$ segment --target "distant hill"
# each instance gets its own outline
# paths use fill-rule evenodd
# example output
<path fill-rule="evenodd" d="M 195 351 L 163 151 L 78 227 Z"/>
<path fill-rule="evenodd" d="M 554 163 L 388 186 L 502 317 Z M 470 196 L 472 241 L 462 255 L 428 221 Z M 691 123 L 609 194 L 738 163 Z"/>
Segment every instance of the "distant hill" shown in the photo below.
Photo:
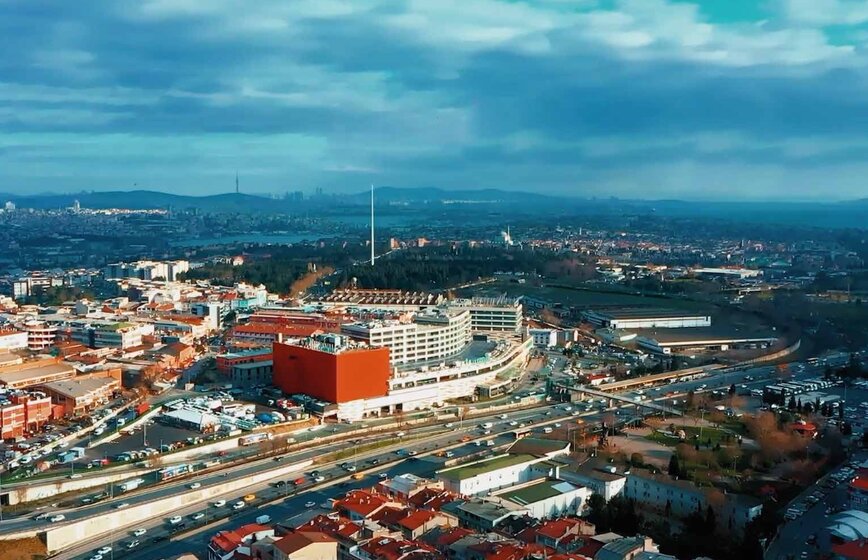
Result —
<path fill-rule="evenodd" d="M 49 194 L 25 196 L 12 194 L 0 194 L 0 201 L 12 201 L 20 208 L 50 209 L 67 208 L 72 206 L 75 200 L 79 201 L 81 207 L 95 209 L 119 208 L 140 209 L 163 209 L 171 207 L 177 210 L 195 208 L 206 211 L 274 211 L 276 205 L 280 206 L 282 201 L 255 195 L 229 193 L 204 196 L 188 196 L 147 190 L 124 191 L 84 192 L 65 194 Z"/>

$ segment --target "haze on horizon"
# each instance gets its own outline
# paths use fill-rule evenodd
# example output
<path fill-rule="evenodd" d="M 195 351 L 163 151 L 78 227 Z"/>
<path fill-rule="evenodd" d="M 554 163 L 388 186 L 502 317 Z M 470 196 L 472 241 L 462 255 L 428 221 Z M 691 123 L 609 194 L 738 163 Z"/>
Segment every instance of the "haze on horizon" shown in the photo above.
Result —
<path fill-rule="evenodd" d="M 837 200 L 867 197 L 868 113 L 868 4 L 860 0 L 419 0 L 313 0 L 242 2 L 227 0 L 141 0 L 54 2 L 39 0 L 0 0 L 0 28 L 6 41 L 0 59 L 0 192 L 25 193 L 143 188 L 195 195 L 232 191 L 236 169 L 242 174 L 242 191 L 254 193 L 315 189 L 358 192 L 370 183 L 407 187 L 496 188 L 576 195 L 632 198 Z"/>

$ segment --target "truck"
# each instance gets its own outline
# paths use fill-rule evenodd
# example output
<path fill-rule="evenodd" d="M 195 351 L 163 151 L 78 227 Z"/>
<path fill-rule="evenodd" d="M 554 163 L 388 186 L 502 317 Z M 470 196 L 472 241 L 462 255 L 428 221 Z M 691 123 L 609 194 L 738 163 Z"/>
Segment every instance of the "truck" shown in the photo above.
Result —
<path fill-rule="evenodd" d="M 128 492 L 133 490 L 137 488 L 141 485 L 145 483 L 145 479 L 140 478 L 129 480 L 117 485 L 121 492 Z"/>
<path fill-rule="evenodd" d="M 272 434 L 265 432 L 261 432 L 259 433 L 251 434 L 243 436 L 238 439 L 238 446 L 246 446 L 255 444 L 261 442 L 267 441 L 272 439 Z"/>
<path fill-rule="evenodd" d="M 150 410 L 150 406 L 147 402 L 143 402 L 136 405 L 135 410 L 137 416 L 140 416 L 144 414 Z"/>
<path fill-rule="evenodd" d="M 261 515 L 257 517 L 256 516 L 255 521 L 256 523 L 262 525 L 269 523 L 271 519 L 269 515 Z"/>

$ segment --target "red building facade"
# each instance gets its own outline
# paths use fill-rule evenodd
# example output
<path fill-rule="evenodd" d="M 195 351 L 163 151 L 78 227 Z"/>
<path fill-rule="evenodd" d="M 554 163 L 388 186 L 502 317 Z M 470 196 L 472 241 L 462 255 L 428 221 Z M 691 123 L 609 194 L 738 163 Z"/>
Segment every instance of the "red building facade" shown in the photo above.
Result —
<path fill-rule="evenodd" d="M 307 347 L 278 343 L 273 344 L 273 383 L 287 394 L 301 393 L 334 403 L 342 403 L 360 399 L 384 396 L 388 393 L 388 382 L 390 373 L 389 348 L 365 348 L 347 349 L 336 353 Z"/>

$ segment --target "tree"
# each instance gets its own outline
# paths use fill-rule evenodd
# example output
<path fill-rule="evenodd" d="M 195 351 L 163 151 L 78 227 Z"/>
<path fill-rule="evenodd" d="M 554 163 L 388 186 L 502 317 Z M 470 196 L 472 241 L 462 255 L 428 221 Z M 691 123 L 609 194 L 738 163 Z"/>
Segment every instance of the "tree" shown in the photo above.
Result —
<path fill-rule="evenodd" d="M 630 463 L 634 466 L 639 467 L 644 465 L 644 456 L 640 453 L 636 452 L 631 454 L 630 459 Z"/>
<path fill-rule="evenodd" d="M 731 384 L 728 392 L 729 396 L 733 396 L 736 392 L 736 388 L 735 384 Z"/>
<path fill-rule="evenodd" d="M 670 457 L 668 468 L 668 474 L 674 478 L 680 476 L 680 466 L 677 454 L 673 453 Z"/>

